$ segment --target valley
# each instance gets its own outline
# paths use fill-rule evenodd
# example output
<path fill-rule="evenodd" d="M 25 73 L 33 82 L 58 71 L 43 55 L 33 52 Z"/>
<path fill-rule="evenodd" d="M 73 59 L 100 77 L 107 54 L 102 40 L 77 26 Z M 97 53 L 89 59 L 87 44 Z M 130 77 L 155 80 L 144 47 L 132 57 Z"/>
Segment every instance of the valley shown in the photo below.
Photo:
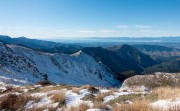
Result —
<path fill-rule="evenodd" d="M 124 44 L 103 47 L 99 46 L 85 46 L 63 43 L 24 38 L 13 38 L 6 36 L 0 36 L 0 110 L 5 110 L 34 111 L 121 111 L 120 109 L 124 109 L 123 111 L 171 111 L 178 111 L 180 106 L 179 101 L 180 97 L 179 92 L 180 76 L 179 72 L 180 66 L 179 59 L 180 61 L 180 50 L 177 48 L 154 45 Z"/>

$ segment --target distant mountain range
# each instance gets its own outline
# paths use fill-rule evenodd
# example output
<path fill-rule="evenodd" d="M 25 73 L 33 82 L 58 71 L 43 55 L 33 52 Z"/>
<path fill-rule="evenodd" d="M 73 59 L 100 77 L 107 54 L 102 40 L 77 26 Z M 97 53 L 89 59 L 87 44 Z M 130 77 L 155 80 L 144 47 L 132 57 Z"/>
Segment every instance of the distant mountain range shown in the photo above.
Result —
<path fill-rule="evenodd" d="M 44 75 L 48 77 L 48 80 L 52 81 L 56 83 L 62 83 L 79 85 L 84 84 L 91 84 L 101 86 L 116 86 L 120 84 L 125 79 L 134 75 L 151 73 L 159 71 L 172 72 L 178 72 L 180 68 L 179 62 L 180 58 L 180 49 L 175 48 L 156 45 L 139 44 L 135 45 L 127 45 L 127 44 L 111 46 L 112 47 L 84 47 L 77 45 L 67 44 L 33 39 L 29 39 L 24 37 L 16 38 L 12 38 L 8 36 L 0 36 L 0 81 L 7 81 L 12 83 L 23 84 L 28 84 L 37 82 L 44 79 Z"/>
<path fill-rule="evenodd" d="M 180 59 L 178 59 L 173 61 L 163 62 L 161 63 L 148 68 L 144 70 L 144 74 L 148 74 L 156 72 L 164 72 L 173 73 L 180 72 Z"/>
<path fill-rule="evenodd" d="M 30 39 L 23 37 L 16 38 L 12 38 L 8 36 L 4 36 L 0 35 L 0 42 L 4 42 L 2 43 L 17 45 L 27 47 L 32 49 L 46 52 L 55 53 L 62 53 L 71 54 L 76 52 L 79 51 L 81 47 L 77 45 L 73 45 L 60 43 L 58 42 L 59 43 L 54 42 L 46 41 L 34 39 Z"/>
<path fill-rule="evenodd" d="M 173 36 L 175 37 L 168 36 L 170 37 L 166 36 L 168 37 L 92 37 L 80 38 L 76 37 L 78 38 L 73 38 L 69 40 L 70 39 L 49 39 L 52 41 L 61 41 L 71 43 L 75 43 L 75 41 L 78 43 L 92 43 L 97 42 L 101 43 L 112 42 L 110 43 L 114 42 L 113 43 L 119 42 L 128 43 L 136 42 L 135 43 L 141 42 L 140 43 L 144 42 L 142 43 L 151 43 L 149 42 L 156 43 L 180 43 L 180 36 Z"/>
<path fill-rule="evenodd" d="M 160 62 L 165 60 L 168 59 L 168 60 L 173 57 L 179 57 L 180 55 L 180 49 L 168 47 L 156 45 L 131 45 L 136 48 L 140 51 L 146 54 L 151 56 L 154 60 L 160 61 Z"/>

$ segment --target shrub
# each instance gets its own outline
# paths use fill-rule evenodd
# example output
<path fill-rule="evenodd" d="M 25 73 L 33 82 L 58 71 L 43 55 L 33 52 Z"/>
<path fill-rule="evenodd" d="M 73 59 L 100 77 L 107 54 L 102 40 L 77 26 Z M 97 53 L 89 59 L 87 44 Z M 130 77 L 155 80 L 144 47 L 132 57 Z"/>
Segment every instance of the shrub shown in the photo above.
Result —
<path fill-rule="evenodd" d="M 57 106 L 62 107 L 64 104 L 65 106 L 65 97 L 66 93 L 63 91 L 61 91 L 61 92 L 53 94 L 51 98 L 52 101 L 55 102 L 59 102 L 59 105 Z"/>
<path fill-rule="evenodd" d="M 46 86 L 47 85 L 56 85 L 56 84 L 47 80 L 42 80 L 42 81 L 35 83 L 38 85 Z"/>
<path fill-rule="evenodd" d="M 85 111 L 91 107 L 89 105 L 85 103 L 81 103 L 79 106 L 79 111 Z"/>
<path fill-rule="evenodd" d="M 97 93 L 99 90 L 93 86 L 90 85 L 90 86 L 86 88 L 92 93 Z"/>
<path fill-rule="evenodd" d="M 105 96 L 104 94 L 100 93 L 96 95 L 96 101 L 101 102 L 103 102 L 103 100 Z"/>
<path fill-rule="evenodd" d="M 8 95 L 3 97 L 2 99 L 1 97 L 0 107 L 1 111 L 2 109 L 15 111 L 16 110 L 23 110 L 24 109 L 24 105 L 30 100 L 30 96 L 24 95 L 18 95 L 12 94 L 8 94 Z"/>
<path fill-rule="evenodd" d="M 86 97 L 81 98 L 81 100 L 88 101 L 95 101 L 95 96 L 93 94 L 89 94 L 89 95 L 84 96 Z"/>
<path fill-rule="evenodd" d="M 101 102 L 95 102 L 93 108 L 96 108 L 104 110 L 110 110 L 110 108 L 105 104 Z"/>
<path fill-rule="evenodd" d="M 67 108 L 69 109 L 65 111 L 85 111 L 91 107 L 89 105 L 85 103 L 82 103 L 77 106 L 72 106 L 69 108 Z"/>

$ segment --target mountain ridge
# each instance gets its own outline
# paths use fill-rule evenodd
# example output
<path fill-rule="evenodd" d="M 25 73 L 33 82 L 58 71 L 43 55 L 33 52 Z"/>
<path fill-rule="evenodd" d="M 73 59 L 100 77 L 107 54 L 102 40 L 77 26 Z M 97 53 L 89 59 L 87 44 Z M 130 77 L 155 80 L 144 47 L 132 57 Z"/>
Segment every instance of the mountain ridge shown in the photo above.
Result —
<path fill-rule="evenodd" d="M 55 54 L 49 53 L 39 52 L 32 49 L 21 47 L 23 46 L 10 45 L 6 45 L 2 43 L 0 43 L 0 55 L 1 60 L 0 62 L 1 66 L 0 71 L 1 76 L 5 77 L 4 79 L 0 79 L 1 81 L 5 81 L 9 83 L 18 84 L 30 84 L 35 83 L 44 79 L 44 74 L 48 75 L 48 80 L 59 84 L 61 83 L 77 85 L 88 84 L 96 85 L 101 86 L 115 86 L 121 83 L 116 79 L 115 75 L 110 71 L 102 65 L 97 63 L 93 58 L 82 52 L 78 55 L 74 56 L 70 54 L 63 54 L 53 53 Z M 33 71 L 35 70 L 34 74 L 33 75 Z"/>

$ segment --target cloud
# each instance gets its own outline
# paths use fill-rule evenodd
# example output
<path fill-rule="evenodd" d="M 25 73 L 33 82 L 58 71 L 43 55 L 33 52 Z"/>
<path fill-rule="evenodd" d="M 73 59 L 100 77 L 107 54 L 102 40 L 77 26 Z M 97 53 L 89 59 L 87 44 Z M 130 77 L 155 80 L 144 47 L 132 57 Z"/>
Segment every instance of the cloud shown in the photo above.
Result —
<path fill-rule="evenodd" d="M 129 26 L 125 25 L 118 25 L 117 28 L 129 28 Z"/>
<path fill-rule="evenodd" d="M 66 30 L 58 29 L 53 29 L 53 31 L 60 32 L 64 32 Z"/>
<path fill-rule="evenodd" d="M 91 34 L 96 32 L 97 31 L 89 30 L 80 30 L 76 32 L 83 33 L 87 33 Z"/>
<path fill-rule="evenodd" d="M 144 25 L 135 25 L 135 27 L 140 28 L 149 28 L 158 27 L 156 26 Z"/>
<path fill-rule="evenodd" d="M 6 26 L 0 26 L 0 29 L 19 29 L 19 27 Z"/>
<path fill-rule="evenodd" d="M 112 30 L 99 30 L 99 32 L 104 33 L 113 33 L 118 31 Z"/>
<path fill-rule="evenodd" d="M 140 30 L 140 32 L 153 32 L 153 30 Z"/>
<path fill-rule="evenodd" d="M 0 29 L 4 29 L 4 26 L 0 26 Z"/>

